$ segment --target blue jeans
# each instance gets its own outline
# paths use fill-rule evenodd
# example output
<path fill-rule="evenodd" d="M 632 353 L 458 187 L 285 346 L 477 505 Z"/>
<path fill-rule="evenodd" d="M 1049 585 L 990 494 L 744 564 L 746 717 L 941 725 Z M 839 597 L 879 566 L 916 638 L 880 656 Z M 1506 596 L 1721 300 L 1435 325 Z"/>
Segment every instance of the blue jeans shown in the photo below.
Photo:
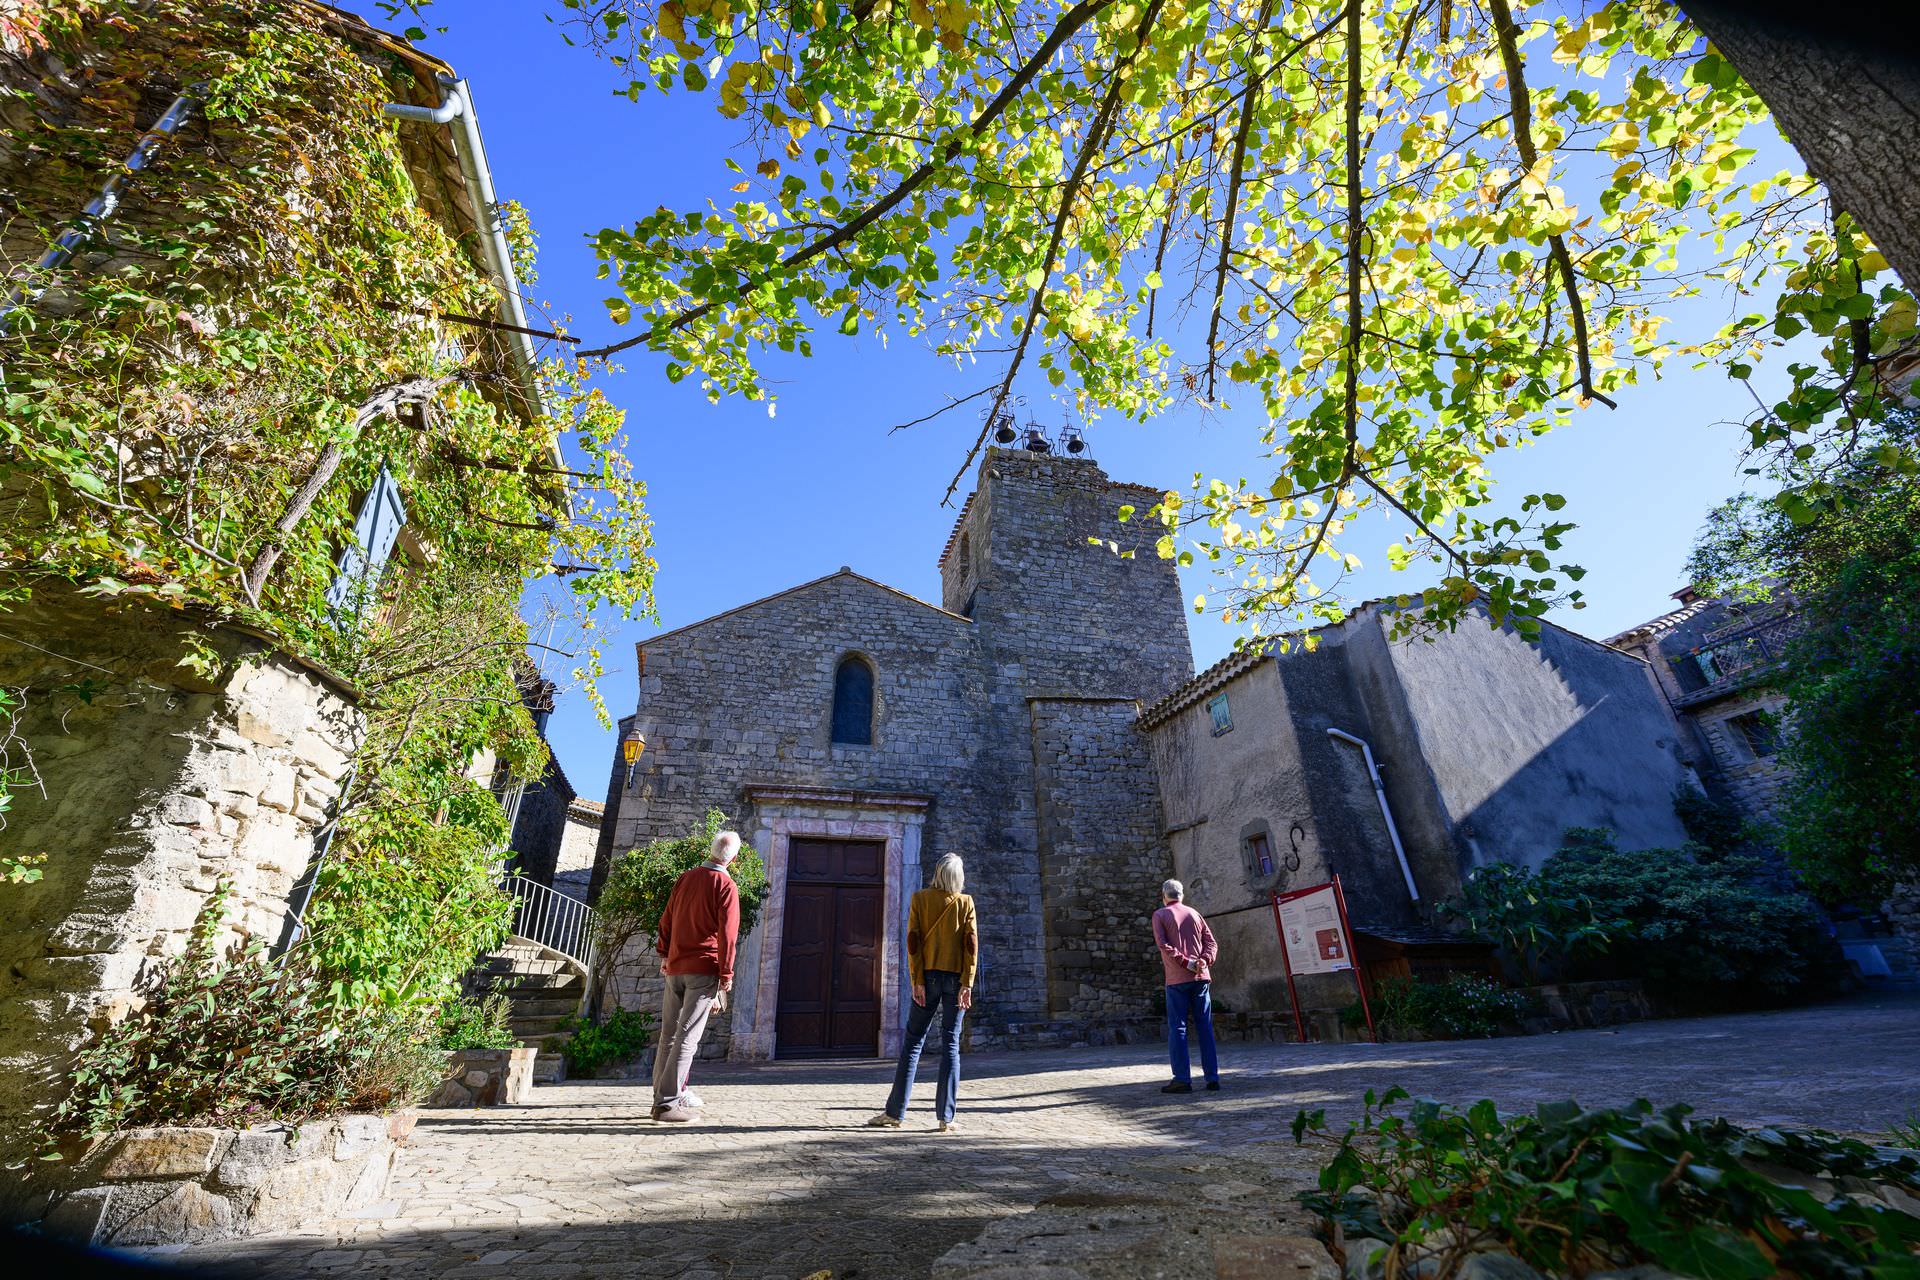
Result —
<path fill-rule="evenodd" d="M 1197 1032 L 1203 1069 L 1207 1080 L 1213 1082 L 1219 1079 L 1216 1048 L 1211 1021 L 1211 1007 L 1208 981 L 1200 980 L 1165 987 L 1171 1064 L 1174 1079 L 1181 1083 L 1192 1083 L 1188 1046 L 1188 1021 L 1192 1020 Z"/>
<path fill-rule="evenodd" d="M 909 1103 L 923 1047 L 937 1010 L 944 1006 L 946 1011 L 942 1026 L 942 1056 L 937 1086 L 936 1107 L 938 1121 L 949 1124 L 954 1117 L 958 1082 L 961 1027 L 964 1011 L 959 1007 L 960 975 L 954 972 L 929 970 L 924 974 L 925 1004 L 910 1006 L 910 1012 L 894 1083 L 885 1108 L 887 1114 L 901 1120 Z"/>

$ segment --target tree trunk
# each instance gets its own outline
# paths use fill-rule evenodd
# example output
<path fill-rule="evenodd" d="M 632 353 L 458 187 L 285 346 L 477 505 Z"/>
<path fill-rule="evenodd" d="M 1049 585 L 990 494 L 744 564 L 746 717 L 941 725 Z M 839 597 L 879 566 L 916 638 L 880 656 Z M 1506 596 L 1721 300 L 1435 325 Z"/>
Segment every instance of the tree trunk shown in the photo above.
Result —
<path fill-rule="evenodd" d="M 1913 34 L 1920 11 L 1912 2 L 1817 5 L 1808 0 L 1679 0 L 1681 7 L 1763 100 L 1813 176 L 1825 185 L 1840 208 L 1851 214 L 1910 288 L 1920 288 L 1920 42 Z"/>
<path fill-rule="evenodd" d="M 326 444 L 304 482 L 291 498 L 268 541 L 261 547 L 246 571 L 243 584 L 249 599 L 257 606 L 267 578 L 284 549 L 286 540 L 306 515 L 318 495 L 332 477 L 344 456 L 339 442 Z M 384 385 L 360 403 L 355 412 L 349 439 L 355 438 L 370 422 L 405 405 L 424 402 L 447 385 L 471 376 L 465 372 L 439 376 L 415 375 Z"/>

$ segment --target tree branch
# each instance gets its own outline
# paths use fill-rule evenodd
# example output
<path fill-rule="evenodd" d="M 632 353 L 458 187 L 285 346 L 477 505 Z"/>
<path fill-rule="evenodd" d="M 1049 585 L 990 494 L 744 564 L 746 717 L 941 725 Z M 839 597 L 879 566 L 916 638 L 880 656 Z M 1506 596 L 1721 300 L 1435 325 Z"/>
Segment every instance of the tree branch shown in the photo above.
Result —
<path fill-rule="evenodd" d="M 1216 267 L 1216 278 L 1207 343 L 1207 397 L 1214 400 L 1217 366 L 1216 343 L 1234 237 L 1234 222 L 1237 212 L 1247 142 L 1265 73 L 1252 68 L 1258 56 L 1258 37 L 1265 33 L 1271 14 L 1272 0 L 1263 0 L 1257 23 L 1257 33 L 1248 54 L 1250 79 L 1242 99 L 1240 115 L 1230 164 L 1227 196 L 1222 225 L 1222 239 Z"/>
<path fill-rule="evenodd" d="M 894 189 L 845 224 L 783 258 L 775 269 L 747 277 L 734 290 L 742 300 L 761 284 L 847 242 L 894 209 L 935 174 L 962 153 L 969 141 L 979 137 L 1020 95 L 1069 38 L 1115 0 L 1081 0 L 1060 17 L 1046 41 L 969 125 L 946 143 L 935 157 L 924 162 Z M 616 343 L 579 353 L 582 358 L 604 357 L 678 330 L 713 311 L 720 303 L 711 300 L 654 325 L 644 333 Z"/>
<path fill-rule="evenodd" d="M 289 501 L 269 540 L 261 548 L 246 571 L 242 584 L 250 602 L 257 606 L 268 574 L 283 551 L 286 540 L 308 512 L 321 490 L 335 473 L 344 455 L 340 442 L 326 444 L 305 481 Z M 357 406 L 348 437 L 352 441 L 371 422 L 406 404 L 425 402 L 447 385 L 469 379 L 470 371 L 463 370 L 447 375 L 414 375 L 381 387 Z"/>
<path fill-rule="evenodd" d="M 1025 326 L 982 429 L 947 488 L 942 502 L 950 501 L 1002 411 L 1043 308 L 1046 289 L 1056 265 L 1068 222 L 1091 160 L 1103 144 L 1119 106 L 1120 95 L 1133 61 L 1146 46 L 1151 29 L 1159 14 L 1163 0 L 1151 0 L 1136 32 L 1134 48 L 1116 61 L 1110 85 L 1064 187 L 1042 266 L 1042 282 L 1032 290 Z"/>
<path fill-rule="evenodd" d="M 1487 0 L 1509 83 L 1511 112 L 1516 146 L 1524 172 L 1533 172 L 1538 158 L 1531 131 L 1531 99 L 1517 42 L 1516 30 L 1507 0 Z M 1582 395 L 1616 409 L 1617 403 L 1594 388 L 1587 321 L 1576 270 L 1562 234 L 1549 235 L 1550 253 L 1562 277 L 1574 333 L 1576 358 Z"/>

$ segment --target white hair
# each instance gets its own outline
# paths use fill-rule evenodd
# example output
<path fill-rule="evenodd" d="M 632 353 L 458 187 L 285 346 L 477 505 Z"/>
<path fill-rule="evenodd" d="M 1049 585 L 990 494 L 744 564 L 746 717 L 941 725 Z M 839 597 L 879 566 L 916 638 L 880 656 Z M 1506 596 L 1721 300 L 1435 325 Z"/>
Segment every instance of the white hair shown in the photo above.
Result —
<path fill-rule="evenodd" d="M 1162 889 L 1163 898 L 1178 900 L 1184 899 L 1184 887 L 1178 879 L 1169 879 L 1163 882 Z"/>
<path fill-rule="evenodd" d="M 938 860 L 934 869 L 932 878 L 934 886 L 948 893 L 958 895 L 964 891 L 965 877 L 963 860 L 957 855 L 949 853 Z"/>
<path fill-rule="evenodd" d="M 741 842 L 740 836 L 735 831 L 725 830 L 714 835 L 710 848 L 709 860 L 721 868 L 729 865 L 737 856 Z"/>

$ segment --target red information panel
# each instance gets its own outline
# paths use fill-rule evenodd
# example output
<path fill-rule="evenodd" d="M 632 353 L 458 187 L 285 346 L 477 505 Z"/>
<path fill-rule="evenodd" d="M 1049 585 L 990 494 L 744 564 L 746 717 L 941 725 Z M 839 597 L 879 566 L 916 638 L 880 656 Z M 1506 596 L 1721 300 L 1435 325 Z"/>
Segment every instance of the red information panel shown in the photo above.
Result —
<path fill-rule="evenodd" d="M 1274 897 L 1275 916 L 1300 1040 L 1305 1043 L 1306 1033 L 1294 984 L 1295 975 L 1353 971 L 1370 1032 L 1377 1043 L 1365 986 L 1356 967 L 1351 933 L 1346 914 L 1343 893 L 1337 876 L 1331 881 Z"/>

